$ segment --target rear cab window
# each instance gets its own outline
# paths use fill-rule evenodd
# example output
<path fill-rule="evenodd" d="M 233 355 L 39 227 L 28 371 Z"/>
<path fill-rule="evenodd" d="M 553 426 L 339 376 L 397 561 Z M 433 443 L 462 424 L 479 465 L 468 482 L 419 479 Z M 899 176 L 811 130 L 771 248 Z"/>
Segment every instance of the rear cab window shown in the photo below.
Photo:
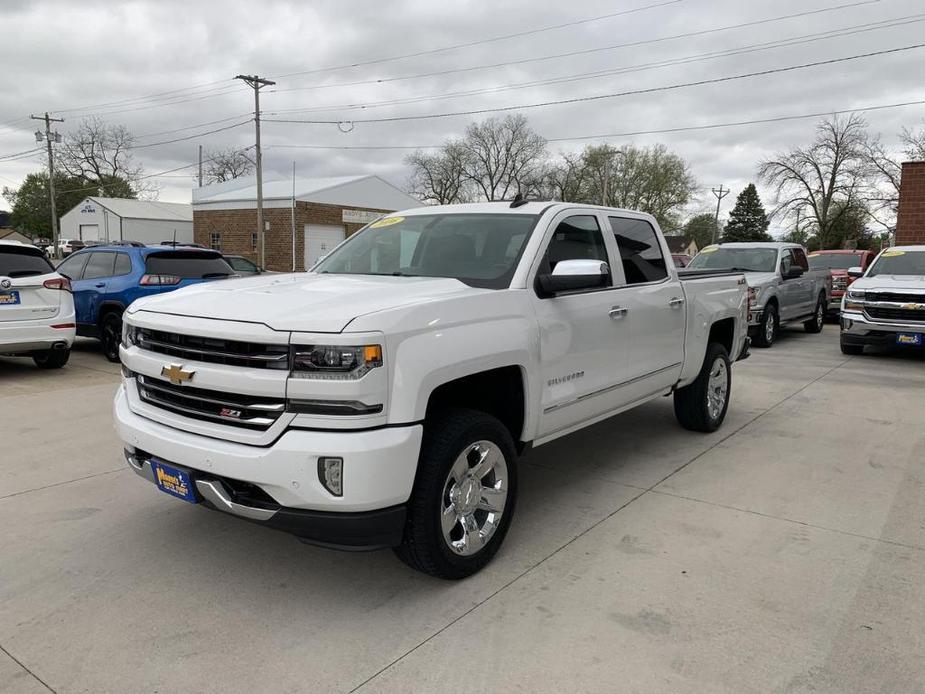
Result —
<path fill-rule="evenodd" d="M 627 284 L 638 284 L 661 281 L 668 277 L 668 272 L 658 236 L 650 223 L 643 219 L 624 218 L 610 216 L 609 220 L 618 246 Z"/>
<path fill-rule="evenodd" d="M 155 252 L 148 255 L 145 261 L 145 269 L 147 274 L 166 275 L 171 275 L 185 279 L 204 279 L 230 276 L 235 274 L 233 269 L 220 254 L 204 251 L 171 251 L 169 252 Z"/>
<path fill-rule="evenodd" d="M 11 278 L 15 278 L 44 275 L 55 272 L 54 268 L 39 250 L 27 246 L 19 247 L 12 245 L 0 244 L 0 276 Z"/>

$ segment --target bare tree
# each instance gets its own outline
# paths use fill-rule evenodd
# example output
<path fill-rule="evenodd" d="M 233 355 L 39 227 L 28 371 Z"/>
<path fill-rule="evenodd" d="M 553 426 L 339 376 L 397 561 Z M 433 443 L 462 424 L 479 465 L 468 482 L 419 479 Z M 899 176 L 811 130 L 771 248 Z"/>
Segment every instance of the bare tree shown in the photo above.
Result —
<path fill-rule="evenodd" d="M 903 129 L 900 135 L 902 150 L 897 153 L 892 152 L 883 145 L 879 137 L 871 138 L 865 147 L 865 155 L 874 178 L 873 185 L 874 194 L 869 200 L 872 218 L 888 229 L 894 223 L 898 207 L 902 167 L 902 161 L 918 161 L 925 160 L 925 125 L 917 130 Z"/>
<path fill-rule="evenodd" d="M 541 197 L 553 199 L 565 202 L 574 202 L 583 200 L 588 184 L 588 170 L 585 166 L 583 158 L 580 154 L 570 153 L 563 153 L 559 159 L 548 166 L 544 179 L 544 188 Z"/>
<path fill-rule="evenodd" d="M 406 158 L 406 163 L 411 169 L 409 184 L 411 194 L 425 202 L 437 204 L 448 204 L 464 202 L 470 198 L 464 173 L 462 148 L 455 142 L 449 142 L 433 155 L 418 150 Z"/>
<path fill-rule="evenodd" d="M 831 236 L 839 217 L 851 208 L 851 201 L 867 201 L 870 197 L 871 166 L 867 153 L 869 144 L 865 121 L 856 114 L 846 118 L 836 117 L 822 121 L 818 126 L 815 140 L 809 147 L 792 149 L 760 164 L 759 176 L 774 191 L 776 208 L 772 214 L 783 215 L 800 212 L 814 222 L 820 242 L 825 245 L 835 241 Z"/>
<path fill-rule="evenodd" d="M 467 128 L 465 138 L 458 143 L 462 153 L 464 178 L 473 184 L 480 197 L 488 201 L 503 200 L 513 196 L 518 192 L 529 195 L 542 189 L 546 158 L 546 140 L 532 129 L 524 115 L 514 114 L 502 118 L 490 118 L 480 123 L 473 123 Z"/>
<path fill-rule="evenodd" d="M 134 161 L 132 149 L 136 140 L 129 130 L 121 125 L 110 125 L 98 118 L 94 117 L 82 120 L 75 131 L 67 133 L 57 155 L 58 166 L 68 175 L 86 181 L 88 189 L 97 188 L 97 194 L 119 197 L 134 197 L 140 195 L 156 196 L 156 188 L 143 179 L 143 166 Z"/>
<path fill-rule="evenodd" d="M 207 152 L 204 156 L 205 167 L 204 172 L 204 182 L 209 183 L 218 183 L 233 180 L 250 174 L 255 169 L 255 164 L 248 155 L 246 149 L 228 148 Z"/>

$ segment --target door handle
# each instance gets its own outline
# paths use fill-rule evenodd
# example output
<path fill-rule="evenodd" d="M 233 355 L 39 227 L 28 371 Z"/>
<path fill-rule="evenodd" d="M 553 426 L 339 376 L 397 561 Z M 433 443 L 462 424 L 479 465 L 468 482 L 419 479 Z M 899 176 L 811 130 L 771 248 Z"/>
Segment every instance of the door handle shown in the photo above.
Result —
<path fill-rule="evenodd" d="M 609 310 L 609 314 L 610 318 L 615 320 L 624 317 L 628 313 L 629 309 L 625 307 L 616 306 Z"/>
<path fill-rule="evenodd" d="M 102 288 L 106 286 L 106 284 L 104 283 L 98 283 L 93 286 L 96 288 Z"/>
<path fill-rule="evenodd" d="M 673 297 L 668 301 L 668 305 L 673 308 L 679 308 L 685 303 L 685 299 L 680 297 Z"/>

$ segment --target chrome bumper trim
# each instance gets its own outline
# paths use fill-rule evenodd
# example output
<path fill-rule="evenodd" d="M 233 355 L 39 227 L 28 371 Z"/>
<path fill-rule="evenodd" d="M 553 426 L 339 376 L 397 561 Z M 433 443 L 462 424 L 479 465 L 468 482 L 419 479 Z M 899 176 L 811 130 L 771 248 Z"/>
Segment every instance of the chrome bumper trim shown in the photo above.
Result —
<path fill-rule="evenodd" d="M 264 509 L 239 504 L 233 501 L 222 483 L 217 480 L 196 480 L 195 485 L 202 496 L 219 510 L 248 519 L 262 521 L 266 521 L 275 516 L 278 510 Z"/>

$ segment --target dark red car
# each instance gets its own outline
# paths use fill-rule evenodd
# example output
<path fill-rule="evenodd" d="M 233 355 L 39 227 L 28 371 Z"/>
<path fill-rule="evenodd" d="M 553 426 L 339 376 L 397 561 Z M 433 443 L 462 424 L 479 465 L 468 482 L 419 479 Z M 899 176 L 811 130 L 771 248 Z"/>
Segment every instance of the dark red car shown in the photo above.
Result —
<path fill-rule="evenodd" d="M 867 250 L 817 250 L 809 254 L 810 269 L 827 269 L 831 272 L 833 289 L 830 297 L 827 311 L 829 315 L 836 316 L 840 314 L 842 299 L 847 287 L 856 279 L 848 275 L 848 269 L 854 267 L 861 267 L 864 272 L 876 256 L 876 252 Z"/>

